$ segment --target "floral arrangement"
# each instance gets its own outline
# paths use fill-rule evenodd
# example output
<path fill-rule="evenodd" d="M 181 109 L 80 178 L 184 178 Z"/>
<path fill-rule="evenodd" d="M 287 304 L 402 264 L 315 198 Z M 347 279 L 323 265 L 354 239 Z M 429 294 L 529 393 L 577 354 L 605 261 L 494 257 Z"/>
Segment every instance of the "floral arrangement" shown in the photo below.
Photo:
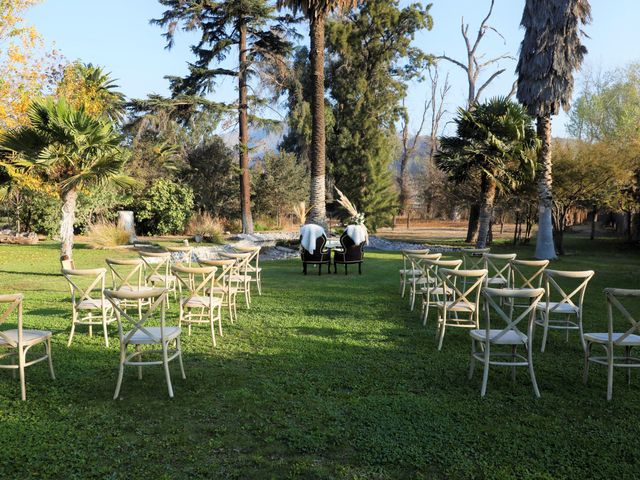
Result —
<path fill-rule="evenodd" d="M 338 196 L 337 202 L 347 210 L 351 214 L 350 223 L 358 225 L 364 225 L 365 221 L 365 217 L 364 213 L 359 213 L 355 207 L 344 194 L 338 188 L 334 186 Z"/>

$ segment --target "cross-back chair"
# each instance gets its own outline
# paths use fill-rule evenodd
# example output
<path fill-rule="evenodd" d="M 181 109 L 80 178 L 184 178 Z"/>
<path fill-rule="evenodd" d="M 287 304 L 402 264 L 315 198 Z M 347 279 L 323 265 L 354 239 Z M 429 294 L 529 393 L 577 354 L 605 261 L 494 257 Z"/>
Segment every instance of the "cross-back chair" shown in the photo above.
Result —
<path fill-rule="evenodd" d="M 446 268 L 439 268 L 438 273 L 441 279 L 444 292 L 442 300 L 435 302 L 438 312 L 438 328 L 437 332 L 438 342 L 438 351 L 442 348 L 446 327 L 467 328 L 479 328 L 479 310 L 480 291 L 487 274 L 487 269 L 473 270 L 457 270 Z"/>
<path fill-rule="evenodd" d="M 612 400 L 614 368 L 627 368 L 627 381 L 630 385 L 631 375 L 631 369 L 640 367 L 640 358 L 632 355 L 632 349 L 640 345 L 640 289 L 626 289 L 606 288 L 604 291 L 607 305 L 608 327 L 607 332 L 591 333 L 584 333 L 585 351 L 584 380 L 587 384 L 590 363 L 598 364 L 607 366 L 607 400 Z M 592 348 L 595 344 L 604 347 L 605 355 L 592 355 Z M 614 324 L 627 324 L 626 330 L 617 330 Z M 624 348 L 624 355 L 616 355 L 616 349 Z"/>
<path fill-rule="evenodd" d="M 400 292 L 402 297 L 404 297 L 406 288 L 407 281 L 411 279 L 416 275 L 421 275 L 422 271 L 415 271 L 414 269 L 410 268 L 411 264 L 409 257 L 410 255 L 419 254 L 429 254 L 430 249 L 406 249 L 402 250 L 403 264 L 403 268 L 399 270 L 400 280 Z"/>
<path fill-rule="evenodd" d="M 0 330 L 0 359 L 17 357 L 17 363 L 1 363 L 0 368 L 5 369 L 18 370 L 19 374 L 21 390 L 21 399 L 26 401 L 26 389 L 25 368 L 45 360 L 48 360 L 50 374 L 52 379 L 55 380 L 51 351 L 51 344 L 52 332 L 40 330 L 24 330 L 23 325 L 23 294 L 10 294 L 0 295 L 0 320 L 0 325 L 8 321 L 15 312 L 17 328 L 5 330 Z M 27 360 L 27 355 L 30 348 L 43 343 L 45 351 L 43 355 Z"/>
<path fill-rule="evenodd" d="M 239 253 L 251 253 L 249 260 L 248 258 L 247 274 L 251 276 L 251 281 L 256 284 L 258 295 L 262 295 L 261 275 L 262 269 L 259 265 L 259 260 L 261 248 L 260 246 L 233 245 L 233 249 Z"/>
<path fill-rule="evenodd" d="M 583 334 L 583 327 L 582 323 L 584 298 L 587 286 L 589 282 L 595 273 L 593 270 L 581 271 L 571 271 L 545 270 L 543 274 L 545 293 L 544 301 L 539 302 L 537 306 L 538 316 L 535 323 L 544 329 L 541 347 L 541 352 L 545 351 L 549 329 L 565 330 L 567 342 L 570 330 L 578 330 L 583 349 L 587 349 Z"/>
<path fill-rule="evenodd" d="M 517 289 L 533 289 L 542 287 L 543 273 L 549 264 L 549 260 L 522 260 L 514 259 L 510 261 L 511 280 L 510 283 L 510 288 Z M 523 301 L 514 300 L 512 304 L 513 308 L 525 308 L 529 305 L 521 302 Z"/>
<path fill-rule="evenodd" d="M 154 288 L 146 285 L 144 272 L 145 262 L 140 258 L 131 258 L 119 259 L 107 258 L 106 263 L 110 271 L 112 282 L 111 290 L 126 292 L 148 292 Z M 142 306 L 146 298 L 142 297 L 134 302 L 126 298 L 120 306 L 124 309 L 131 307 L 137 307 L 141 316 Z"/>
<path fill-rule="evenodd" d="M 68 283 L 71 290 L 72 318 L 72 324 L 67 346 L 71 345 L 75 331 L 76 325 L 87 325 L 89 329 L 89 337 L 93 334 L 93 326 L 102 326 L 105 346 L 109 347 L 108 325 L 117 320 L 111 304 L 104 296 L 106 269 L 101 267 L 96 269 L 62 269 L 62 274 Z"/>
<path fill-rule="evenodd" d="M 438 260 L 442 257 L 441 253 L 426 254 L 411 254 L 407 255 L 409 260 L 411 269 L 415 272 L 420 272 L 419 274 L 415 274 L 406 279 L 410 287 L 410 310 L 413 311 L 415 304 L 415 300 L 417 295 L 420 290 L 430 285 L 431 278 L 426 275 L 426 269 L 425 262 L 433 260 Z"/>
<path fill-rule="evenodd" d="M 516 259 L 516 254 L 501 254 L 483 253 L 484 268 L 489 272 L 485 280 L 485 286 L 497 288 L 503 288 L 508 287 L 511 283 L 511 261 Z"/>
<path fill-rule="evenodd" d="M 142 366 L 163 365 L 168 389 L 169 397 L 173 398 L 174 394 L 170 375 L 169 362 L 177 358 L 179 362 L 182 378 L 186 378 L 183 365 L 180 341 L 181 330 L 179 326 L 168 326 L 165 319 L 167 290 L 163 288 L 155 288 L 148 290 L 141 291 L 113 290 L 105 290 L 105 296 L 112 304 L 114 308 L 118 313 L 118 331 L 120 342 L 119 372 L 113 400 L 119 398 L 125 366 L 134 366 L 138 368 L 138 378 L 142 379 Z M 145 309 L 135 316 L 121 306 L 128 302 L 144 305 Z M 134 351 L 128 350 L 131 345 Z M 154 322 L 156 316 L 160 318 Z M 158 325 L 149 325 L 153 322 Z M 142 347 L 152 347 L 143 349 Z"/>
<path fill-rule="evenodd" d="M 490 253 L 490 248 L 467 248 L 462 250 L 462 258 L 463 262 L 462 269 L 467 270 L 471 270 L 484 269 L 484 260 L 483 255 L 486 253 Z"/>
<path fill-rule="evenodd" d="M 458 270 L 464 261 L 460 260 L 426 260 L 423 264 L 427 279 L 426 285 L 421 289 L 422 299 L 422 306 L 421 313 L 423 322 L 423 326 L 426 326 L 429 310 L 431 304 L 443 300 L 445 296 L 445 290 L 443 286 L 442 280 L 438 275 L 438 268 L 445 268 Z"/>
<path fill-rule="evenodd" d="M 176 298 L 177 287 L 176 283 L 177 281 L 175 277 L 171 272 L 171 266 L 172 256 L 171 252 L 165 251 L 140 250 L 138 253 L 144 264 L 144 274 L 145 284 L 151 286 L 165 288 Z M 169 293 L 166 300 L 169 301 Z"/>
<path fill-rule="evenodd" d="M 193 251 L 193 247 L 186 245 L 174 245 L 172 246 L 164 246 L 165 250 L 173 254 L 174 257 L 178 257 L 177 262 L 187 266 L 192 266 Z"/>
<path fill-rule="evenodd" d="M 534 372 L 532 354 L 532 348 L 535 312 L 535 308 L 545 292 L 544 288 L 527 289 L 493 288 L 485 287 L 482 291 L 485 313 L 484 317 L 485 327 L 471 330 L 470 334 L 472 346 L 469 373 L 469 380 L 473 376 L 476 360 L 483 364 L 483 377 L 481 389 L 481 396 L 485 397 L 490 365 L 512 367 L 512 378 L 515 382 L 516 367 L 521 366 L 528 367 L 530 377 L 536 398 L 540 395 Z M 509 306 L 518 301 L 527 306 L 522 310 L 518 310 L 517 316 L 514 316 L 514 309 Z M 519 345 L 526 349 L 526 356 L 516 352 Z M 497 350 L 501 347 L 509 347 L 509 351 Z M 497 317 L 498 323 L 491 320 Z"/>
<path fill-rule="evenodd" d="M 179 325 L 187 324 L 189 336 L 191 333 L 191 326 L 197 324 L 210 324 L 212 343 L 216 347 L 215 322 L 217 322 L 220 336 L 222 336 L 221 311 L 222 301 L 220 296 L 214 294 L 215 278 L 218 267 L 212 266 L 189 267 L 180 265 L 174 265 L 172 270 L 178 281 L 178 286 L 180 295 L 179 302 L 180 309 L 179 314 Z"/>
<path fill-rule="evenodd" d="M 238 292 L 244 295 L 246 308 L 250 308 L 251 298 L 250 285 L 251 287 L 251 276 L 248 271 L 250 258 L 251 258 L 251 253 L 220 252 L 220 257 L 227 259 L 232 259 L 236 261 L 237 271 L 230 275 L 230 280 L 237 283 Z"/>
<path fill-rule="evenodd" d="M 214 284 L 212 290 L 215 295 L 221 295 L 222 307 L 228 307 L 229 317 L 232 324 L 237 317 L 237 305 L 238 281 L 239 274 L 236 261 L 232 259 L 206 260 L 202 259 L 198 262 L 203 266 L 212 266 L 220 268 L 220 273 L 215 276 Z"/>

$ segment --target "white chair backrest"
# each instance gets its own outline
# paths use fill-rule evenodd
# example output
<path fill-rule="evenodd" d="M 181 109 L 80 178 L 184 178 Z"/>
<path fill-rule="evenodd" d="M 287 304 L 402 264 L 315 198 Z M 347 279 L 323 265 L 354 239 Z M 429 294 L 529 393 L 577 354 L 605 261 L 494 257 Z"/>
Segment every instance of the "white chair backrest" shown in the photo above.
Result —
<path fill-rule="evenodd" d="M 121 343 L 129 343 L 135 334 L 139 331 L 146 335 L 156 343 L 164 343 L 166 304 L 167 288 L 155 288 L 139 292 L 123 291 L 107 289 L 104 291 L 105 297 L 109 300 L 113 307 L 119 314 L 117 315 L 119 335 Z M 151 319 L 159 307 L 160 313 L 160 335 L 159 337 L 146 328 L 145 324 Z M 134 317 L 129 309 L 129 314 L 122 306 L 128 301 L 138 302 L 140 306 L 140 310 L 133 310 L 137 313 L 141 313 Z M 123 325 L 130 324 L 131 330 L 125 335 Z"/>
<path fill-rule="evenodd" d="M 17 294 L 10 294 L 0 295 L 0 309 L 5 310 L 0 313 L 0 325 L 8 320 L 13 312 L 16 311 L 17 315 L 18 338 L 17 342 L 1 330 L 0 331 L 0 338 L 4 340 L 6 344 L 12 347 L 21 347 L 23 342 L 23 295 L 19 293 Z"/>
<path fill-rule="evenodd" d="M 408 256 L 412 255 L 425 254 L 429 254 L 430 250 L 428 249 L 404 249 L 403 251 L 402 249 L 403 263 L 403 269 L 406 271 L 411 263 Z"/>
<path fill-rule="evenodd" d="M 515 259 L 511 261 L 511 281 L 510 286 L 513 288 L 529 288 L 527 289 L 541 288 L 542 285 L 543 273 L 549 264 L 549 260 L 519 260 Z"/>
<path fill-rule="evenodd" d="M 521 339 L 525 338 L 523 333 L 518 329 L 518 325 L 521 321 L 526 320 L 528 325 L 527 334 L 531 334 L 530 329 L 533 328 L 533 322 L 535 314 L 535 308 L 545 292 L 544 288 L 529 289 L 489 288 L 487 287 L 482 289 L 482 294 L 484 298 L 486 328 L 487 336 L 494 342 L 498 341 L 509 332 L 514 331 L 519 335 Z M 514 309 L 509 307 L 518 300 L 521 300 L 526 306 L 517 317 L 514 318 Z M 491 313 L 492 311 L 504 321 L 504 325 L 500 328 L 491 323 Z M 489 335 L 491 328 L 501 330 L 495 335 Z M 508 313 L 504 310 L 508 309 Z"/>
<path fill-rule="evenodd" d="M 516 259 L 517 254 L 499 254 L 483 253 L 484 268 L 488 271 L 488 277 L 502 281 L 505 285 L 509 285 L 511 277 L 510 262 Z"/>
<path fill-rule="evenodd" d="M 223 252 L 219 254 L 222 258 L 231 259 L 235 260 L 237 264 L 239 272 L 244 275 L 248 274 L 247 273 L 250 259 L 251 259 L 252 253 L 248 252 L 249 253 L 237 253 Z"/>
<path fill-rule="evenodd" d="M 581 313 L 587 285 L 595 273 L 593 270 L 583 271 L 571 271 L 545 270 L 543 274 L 545 281 L 545 300 L 547 303 L 552 302 L 558 303 L 548 308 L 549 313 L 562 309 L 562 305 L 566 305 L 577 308 Z"/>
<path fill-rule="evenodd" d="M 104 300 L 103 292 L 105 288 L 106 268 L 97 268 L 95 269 L 62 269 L 62 274 L 70 285 L 73 305 L 77 306 L 85 300 L 89 301 L 96 300 L 93 295 L 100 297 L 100 300 Z"/>
<path fill-rule="evenodd" d="M 460 260 L 439 260 L 425 260 L 423 264 L 425 269 L 426 275 L 429 283 L 432 283 L 439 288 L 442 284 L 442 280 L 438 275 L 439 268 L 446 268 L 454 270 L 458 270 L 464 261 Z"/>
<path fill-rule="evenodd" d="M 604 291 L 607 303 L 608 317 L 608 332 L 609 342 L 615 345 L 622 344 L 631 335 L 640 335 L 640 289 L 626 289 L 606 288 Z M 617 316 L 623 317 L 631 326 L 620 336 L 614 340 L 613 335 L 614 331 L 614 321 Z"/>
<path fill-rule="evenodd" d="M 438 260 L 442 257 L 442 253 L 437 253 L 431 254 L 430 252 L 426 254 L 408 254 L 407 257 L 410 262 L 412 270 L 421 270 L 425 275 L 425 262 L 429 261 Z"/>
<path fill-rule="evenodd" d="M 249 265 L 255 269 L 259 269 L 259 254 L 261 250 L 261 246 L 250 246 L 234 245 L 233 248 L 236 252 L 241 253 L 250 253 L 251 255 L 248 261 Z"/>
<path fill-rule="evenodd" d="M 159 276 L 166 278 L 169 274 L 171 262 L 171 252 L 140 250 L 138 253 L 145 265 L 145 282 L 149 283 L 151 276 Z"/>
<path fill-rule="evenodd" d="M 451 303 L 445 308 L 462 307 L 472 307 L 477 311 L 479 304 L 480 295 L 480 290 L 487 275 L 487 269 L 467 270 L 456 270 L 448 268 L 439 268 L 438 275 L 441 279 L 443 288 L 451 295 Z M 458 278 L 464 285 L 463 289 L 458 288 Z"/>
<path fill-rule="evenodd" d="M 144 280 L 144 269 L 145 263 L 141 258 L 125 259 L 113 259 L 107 258 L 106 262 L 111 273 L 113 290 L 119 290 L 125 287 L 135 290 L 145 285 Z"/>
<path fill-rule="evenodd" d="M 483 254 L 490 252 L 490 248 L 471 248 L 462 250 L 463 256 L 463 264 L 462 268 L 466 270 L 483 269 L 484 267 L 484 263 Z"/>
<path fill-rule="evenodd" d="M 163 248 L 165 248 L 168 252 L 172 253 L 181 254 L 180 263 L 185 264 L 188 266 L 192 266 L 193 247 L 189 246 L 167 246 Z"/>
<path fill-rule="evenodd" d="M 215 285 L 215 275 L 218 268 L 214 266 L 194 267 L 189 267 L 181 265 L 174 265 L 171 270 L 178 280 L 178 284 L 181 294 L 185 288 L 188 294 L 181 298 L 182 303 L 186 303 L 194 297 L 213 297 L 212 289 Z"/>
<path fill-rule="evenodd" d="M 214 285 L 225 288 L 228 285 L 233 287 L 238 281 L 237 277 L 233 282 L 230 276 L 239 274 L 236 260 L 230 259 L 206 260 L 202 259 L 198 263 L 203 266 L 212 266 L 220 268 L 220 272 L 215 276 Z"/>

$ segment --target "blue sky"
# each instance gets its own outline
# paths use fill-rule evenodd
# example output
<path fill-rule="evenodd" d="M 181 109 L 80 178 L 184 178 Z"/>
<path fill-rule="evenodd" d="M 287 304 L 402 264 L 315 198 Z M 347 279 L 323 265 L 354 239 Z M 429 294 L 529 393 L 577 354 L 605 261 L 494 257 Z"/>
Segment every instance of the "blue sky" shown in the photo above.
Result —
<path fill-rule="evenodd" d="M 160 28 L 149 24 L 149 19 L 159 16 L 164 8 L 154 0 L 45 0 L 27 13 L 27 21 L 37 27 L 47 42 L 53 43 L 68 60 L 78 59 L 103 66 L 117 78 L 122 91 L 129 97 L 143 97 L 152 92 L 167 94 L 167 84 L 164 75 L 180 75 L 186 72 L 185 62 L 191 58 L 189 45 L 193 37 L 185 34 L 178 35 L 176 47 L 169 51 L 165 50 Z M 638 37 L 636 22 L 640 9 L 639 0 L 591 0 L 593 21 L 586 29 L 590 38 L 585 40 L 589 53 L 584 67 L 596 70 L 607 70 L 623 66 L 639 59 L 634 46 Z M 471 33 L 486 13 L 490 0 L 433 0 L 432 14 L 434 19 L 433 31 L 419 33 L 414 44 L 429 53 L 442 54 L 462 59 L 466 53 L 460 31 L 461 16 L 469 24 Z M 516 57 L 523 33 L 519 26 L 524 0 L 497 0 L 490 24 L 501 32 L 505 40 L 489 32 L 481 44 L 481 49 L 489 58 L 507 52 Z M 446 108 L 451 112 L 465 103 L 467 86 L 464 74 L 458 67 L 443 62 L 443 69 L 450 72 L 451 89 Z M 514 79 L 515 61 L 505 60 L 500 65 L 508 70 L 498 78 L 486 92 L 487 96 L 503 94 L 509 91 Z M 428 87 L 424 84 L 411 84 L 407 104 L 414 120 L 420 115 L 420 109 Z M 228 80 L 218 88 L 216 99 L 235 98 L 232 80 Z M 554 119 L 554 134 L 560 136 L 565 134 L 566 115 L 561 115 Z"/>

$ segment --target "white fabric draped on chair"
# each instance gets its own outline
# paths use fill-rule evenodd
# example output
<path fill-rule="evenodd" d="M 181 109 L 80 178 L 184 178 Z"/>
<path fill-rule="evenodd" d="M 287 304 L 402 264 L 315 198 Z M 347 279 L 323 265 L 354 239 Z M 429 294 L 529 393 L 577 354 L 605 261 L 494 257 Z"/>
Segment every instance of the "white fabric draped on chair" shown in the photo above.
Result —
<path fill-rule="evenodd" d="M 308 224 L 300 226 L 301 242 L 302 247 L 311 254 L 313 254 L 315 250 L 316 244 L 317 239 L 323 235 L 327 236 L 323 227 L 313 224 Z"/>

